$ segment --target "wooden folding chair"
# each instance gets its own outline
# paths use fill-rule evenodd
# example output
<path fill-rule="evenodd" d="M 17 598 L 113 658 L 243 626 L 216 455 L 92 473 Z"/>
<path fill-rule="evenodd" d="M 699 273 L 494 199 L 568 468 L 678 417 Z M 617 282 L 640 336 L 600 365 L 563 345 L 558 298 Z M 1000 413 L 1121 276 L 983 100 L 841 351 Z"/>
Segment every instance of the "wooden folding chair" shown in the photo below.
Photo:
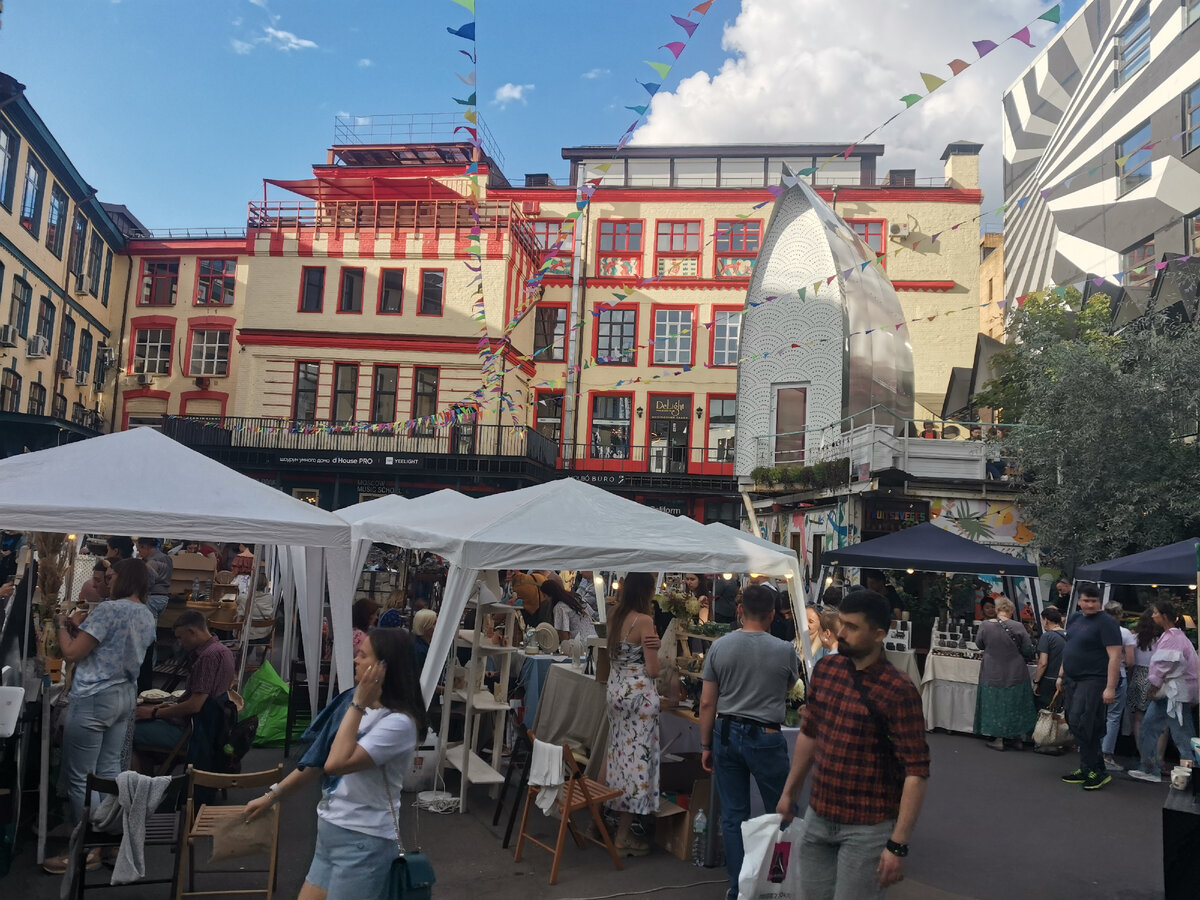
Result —
<path fill-rule="evenodd" d="M 531 809 L 542 786 L 530 784 L 526 793 L 526 801 L 520 827 L 514 861 L 520 861 L 526 839 L 552 853 L 553 861 L 549 883 L 556 883 L 566 836 L 568 829 L 580 850 L 585 848 L 584 840 L 606 848 L 617 870 L 622 870 L 622 865 L 601 813 L 600 805 L 622 795 L 621 790 L 610 788 L 584 775 L 569 746 L 563 745 L 562 750 L 566 777 L 562 786 L 557 806 L 560 822 L 556 843 L 554 848 L 526 833 Z M 570 818 L 573 813 L 587 808 L 602 840 L 590 837 L 580 832 Z M 530 731 L 530 741 L 534 742 L 534 735 Z"/>
<path fill-rule="evenodd" d="M 267 874 L 267 882 L 264 888 L 205 890 L 195 891 L 194 843 L 198 837 L 211 837 L 229 822 L 236 821 L 245 814 L 245 805 L 218 806 L 203 804 L 196 811 L 194 794 L 196 786 L 219 790 L 260 787 L 266 787 L 283 779 L 283 768 L 281 764 L 272 770 L 251 773 L 223 774 L 197 770 L 189 764 L 188 773 L 191 780 L 186 806 L 185 831 L 179 856 L 175 900 L 187 897 L 207 896 L 262 895 L 269 900 L 276 886 L 279 836 L 278 805 L 268 813 L 274 815 L 273 837 L 268 869 L 248 869 L 242 866 L 232 869 L 204 869 L 201 874 Z M 183 889 L 185 868 L 187 873 L 187 890 Z"/>
<path fill-rule="evenodd" d="M 194 725 L 192 717 L 188 717 L 179 741 L 173 748 L 152 747 L 134 742 L 133 751 L 139 763 L 139 772 L 149 768 L 153 770 L 144 773 L 156 776 L 168 775 L 179 765 L 187 760 L 189 747 L 194 733 Z"/>

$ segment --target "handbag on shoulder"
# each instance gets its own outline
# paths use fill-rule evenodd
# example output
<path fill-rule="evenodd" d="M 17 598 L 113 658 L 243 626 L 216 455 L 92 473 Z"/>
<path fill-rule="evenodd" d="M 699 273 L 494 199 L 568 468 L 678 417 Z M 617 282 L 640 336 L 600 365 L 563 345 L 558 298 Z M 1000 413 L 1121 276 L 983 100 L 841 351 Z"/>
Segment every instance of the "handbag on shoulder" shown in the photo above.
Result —
<path fill-rule="evenodd" d="M 418 851 L 409 853 L 404 850 L 399 823 L 399 814 L 393 802 L 386 774 L 382 768 L 380 770 L 395 828 L 398 857 L 392 861 L 384 888 L 380 896 L 381 900 L 431 900 L 433 886 L 436 882 L 433 866 L 428 856 Z"/>

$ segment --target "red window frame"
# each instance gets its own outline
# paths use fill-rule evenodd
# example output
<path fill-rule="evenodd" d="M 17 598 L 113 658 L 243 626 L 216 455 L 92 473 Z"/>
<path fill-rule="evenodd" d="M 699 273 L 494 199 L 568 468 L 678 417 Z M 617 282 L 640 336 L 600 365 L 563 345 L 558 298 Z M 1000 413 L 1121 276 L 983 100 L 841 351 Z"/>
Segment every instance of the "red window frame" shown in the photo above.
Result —
<path fill-rule="evenodd" d="M 232 305 L 236 297 L 236 276 L 237 258 L 217 257 L 198 257 L 196 261 L 196 274 L 193 298 L 193 305 L 199 307 L 226 307 Z M 212 283 L 219 281 L 223 282 L 227 278 L 232 278 L 235 286 L 223 295 L 228 298 L 222 302 L 200 301 L 200 286 L 202 282 L 208 282 L 209 288 L 208 297 L 212 296 Z M 219 275 L 211 272 L 207 275 L 200 274 L 204 263 L 212 264 L 217 262 L 224 264 L 232 264 L 232 271 L 224 271 Z"/>
<path fill-rule="evenodd" d="M 695 275 L 668 271 L 660 276 L 665 279 L 676 279 L 699 278 L 701 273 L 701 258 L 704 244 L 703 239 L 703 222 L 698 219 L 656 219 L 654 258 L 654 275 L 659 278 L 659 260 L 664 257 L 691 259 L 695 261 Z M 664 236 L 670 245 L 666 251 L 660 248 Z M 678 251 L 673 247 L 677 241 L 682 241 L 684 249 Z M 695 249 L 686 249 L 693 236 L 695 240 Z"/>
<path fill-rule="evenodd" d="M 335 310 L 336 314 L 346 314 L 361 315 L 365 304 L 366 270 L 361 266 L 340 266 L 339 271 L 338 298 Z M 360 294 L 358 300 L 358 309 L 343 309 L 347 273 L 358 272 L 360 277 Z"/>
<path fill-rule="evenodd" d="M 636 401 L 634 392 L 600 390 L 587 392 L 587 427 L 586 436 L 587 458 L 591 463 L 590 468 L 609 469 L 624 471 L 633 470 L 634 445 L 633 440 L 636 415 Z M 594 456 L 593 440 L 594 412 L 594 399 L 601 397 L 616 397 L 629 399 L 630 418 L 627 428 L 627 439 L 626 454 L 624 458 L 611 458 Z M 636 468 L 644 468 L 645 462 L 644 458 Z"/>
<path fill-rule="evenodd" d="M 326 266 L 302 266 L 297 308 L 298 313 L 313 314 L 323 313 L 323 304 L 326 287 Z M 309 271 L 319 270 L 321 274 L 321 286 L 318 307 L 314 309 L 306 310 L 304 306 L 305 290 Z"/>
<path fill-rule="evenodd" d="M 371 373 L 371 385 L 369 418 L 372 423 L 391 423 L 397 421 L 397 412 L 399 404 L 400 366 L 395 364 L 377 363 L 372 366 Z M 391 400 L 391 417 L 385 420 L 376 418 L 376 402 L 380 395 L 378 388 L 378 377 L 380 369 L 391 369 L 395 371 L 396 381 Z"/>
<path fill-rule="evenodd" d="M 436 365 L 412 366 L 412 379 L 410 405 L 410 419 L 422 418 L 428 415 L 436 415 L 440 398 L 441 380 L 441 367 Z M 417 373 L 422 370 L 433 370 L 436 374 L 434 400 L 434 406 L 432 412 L 418 415 L 416 407 L 417 399 Z"/>
<path fill-rule="evenodd" d="M 225 378 L 231 375 L 233 356 L 233 330 L 237 322 L 236 317 L 218 316 L 205 316 L 189 319 L 187 323 L 187 337 L 185 349 L 187 372 L 187 377 L 200 378 Z M 200 330 L 207 331 L 229 331 L 229 357 L 227 361 L 227 371 L 225 375 L 213 375 L 191 372 L 192 352 L 195 332 Z"/>
<path fill-rule="evenodd" d="M 534 311 L 534 344 L 532 358 L 535 363 L 560 363 L 565 361 L 566 347 L 569 338 L 568 329 L 568 317 L 569 303 L 555 303 L 539 302 Z M 563 342 L 562 355 L 554 356 L 552 352 L 536 352 L 540 349 L 537 345 L 539 312 L 543 310 L 554 310 L 563 313 Z"/>
<path fill-rule="evenodd" d="M 444 268 L 421 268 L 418 292 L 416 316 L 440 318 L 444 315 L 446 306 L 447 280 L 446 275 L 448 271 Z M 442 294 L 438 313 L 427 313 L 423 311 L 425 288 L 425 279 L 426 273 L 441 273 L 442 279 Z"/>
<path fill-rule="evenodd" d="M 886 269 L 887 243 L 887 220 L 880 218 L 854 218 L 845 220 L 873 251 L 880 262 Z M 870 237 L 878 237 L 879 249 L 871 247 Z M 858 226 L 862 226 L 863 230 L 860 232 Z"/>
<path fill-rule="evenodd" d="M 651 304 L 650 336 L 647 341 L 655 341 L 654 346 L 648 343 L 649 357 L 649 364 L 656 367 L 665 368 L 671 368 L 681 366 L 691 367 L 695 365 L 698 322 L 698 307 L 694 305 L 662 304 Z M 691 313 L 691 325 L 688 360 L 684 362 L 658 362 L 656 358 L 657 350 L 657 316 L 660 311 L 666 312 L 673 311 L 685 311 Z M 673 333 L 669 328 L 668 334 Z"/>
<path fill-rule="evenodd" d="M 330 423 L 351 423 L 359 421 L 357 405 L 359 401 L 359 393 L 361 377 L 361 365 L 356 362 L 334 361 L 333 366 L 333 379 L 331 395 L 331 400 L 328 419 Z M 352 416 L 348 419 L 340 419 L 336 418 L 339 396 L 343 393 L 339 387 L 339 375 L 342 370 L 353 370 L 354 374 L 352 397 Z"/>
<path fill-rule="evenodd" d="M 611 218 L 597 220 L 597 247 L 595 272 L 597 277 L 633 278 L 642 276 L 642 262 L 644 257 L 645 231 L 645 219 L 619 219 Z M 605 275 L 601 270 L 602 258 L 626 259 L 634 262 L 633 272 Z M 637 234 L 640 246 L 637 250 L 628 249 L 633 236 L 630 226 L 637 225 L 640 230 Z M 606 236 L 612 241 L 612 250 L 601 249 Z M 610 234 L 605 234 L 606 229 L 611 229 Z"/>
<path fill-rule="evenodd" d="M 709 457 L 714 448 L 710 447 L 709 439 L 711 432 L 711 400 L 737 400 L 737 393 L 708 393 L 704 398 L 704 453 L 702 461 L 702 471 L 714 474 L 732 474 L 733 460 L 725 461 L 713 460 Z M 736 420 L 735 422 L 735 440 L 736 438 Z M 704 469 L 704 465 L 712 468 Z"/>
<path fill-rule="evenodd" d="M 566 275 L 570 273 L 570 260 L 574 254 L 575 224 L 578 220 L 541 218 L 529 220 L 535 244 L 542 255 L 540 263 L 550 258 L 568 261 L 565 268 L 558 262 L 547 270 L 548 274 Z M 564 236 L 563 245 L 554 254 L 548 251 L 559 239 Z M 570 227 L 563 228 L 564 223 L 570 223 Z"/>
<path fill-rule="evenodd" d="M 405 268 L 386 267 L 380 270 L 378 279 L 377 314 L 382 315 L 402 315 L 406 274 Z M 400 301 L 399 308 L 395 310 L 385 310 L 382 305 L 385 281 L 387 273 L 399 273 L 401 283 L 399 291 L 400 295 Z"/>
<path fill-rule="evenodd" d="M 713 278 L 726 279 L 744 278 L 749 276 L 721 275 L 721 259 L 729 257 L 743 258 L 752 257 L 756 259 L 761 250 L 764 234 L 763 219 L 717 219 L 714 223 L 713 244 L 714 248 L 713 271 Z M 756 247 L 752 250 L 745 248 L 752 235 L 755 242 Z M 740 229 L 741 233 L 735 233 L 732 229 Z M 720 248 L 723 241 L 726 245 L 724 249 Z"/>
<path fill-rule="evenodd" d="M 592 309 L 597 313 L 592 324 L 592 359 L 596 361 L 596 365 L 613 366 L 638 366 L 639 345 L 638 341 L 640 324 L 639 303 L 618 303 L 616 304 L 603 304 L 605 308 L 601 310 L 601 304 L 596 304 Z M 599 362 L 599 343 L 600 321 L 604 313 L 618 310 L 625 311 L 631 310 L 635 313 L 634 330 L 633 358 L 629 363 L 615 362 Z"/>
<path fill-rule="evenodd" d="M 563 400 L 563 404 L 560 408 L 559 430 L 560 434 L 557 443 L 561 446 L 564 442 L 566 436 L 566 432 L 564 428 L 564 423 L 561 417 L 562 412 L 565 408 L 565 391 L 561 389 L 554 390 L 548 389 L 536 389 L 534 392 L 534 413 L 532 426 L 536 432 L 538 429 L 540 414 L 540 404 L 544 398 L 549 397 L 556 396 Z"/>
<path fill-rule="evenodd" d="M 319 417 L 319 397 L 321 370 L 321 361 L 314 359 L 296 359 L 294 363 L 294 370 L 292 390 L 291 420 L 298 421 L 296 411 L 298 399 L 299 371 L 300 365 L 315 365 L 317 369 L 316 385 L 313 391 L 313 412 L 312 419 L 303 421 L 314 423 L 321 421 Z"/>
<path fill-rule="evenodd" d="M 745 315 L 743 307 L 738 305 L 714 305 L 711 309 L 713 327 L 705 329 L 708 334 L 708 362 L 710 367 L 717 368 L 729 368 L 736 369 L 737 364 L 736 359 L 732 364 L 728 363 L 716 364 L 715 359 L 715 346 L 717 334 L 716 330 L 717 326 L 716 320 L 718 313 L 727 312 L 734 312 Z M 740 356 L 741 329 L 739 326 L 739 337 L 738 341 L 739 349 L 737 356 Z"/>
<path fill-rule="evenodd" d="M 175 362 L 174 352 L 175 346 L 175 330 L 178 320 L 170 316 L 162 316 L 151 315 L 132 317 L 129 322 L 129 331 L 131 338 L 129 343 L 126 374 L 134 374 L 134 361 L 138 332 L 142 330 L 168 330 L 170 334 L 170 346 L 171 350 L 168 360 L 168 371 L 165 377 L 170 377 L 170 370 Z"/>
<path fill-rule="evenodd" d="M 180 260 L 179 256 L 169 258 L 143 258 L 141 262 L 138 284 L 138 298 L 137 305 L 141 307 L 174 307 L 177 300 Z M 167 275 L 151 274 L 149 297 L 153 297 L 156 292 L 155 284 L 159 281 L 173 281 L 174 285 L 169 302 L 163 303 L 154 303 L 147 300 L 146 284 L 147 270 L 148 265 L 153 266 L 163 265 L 168 266 L 173 263 L 175 267 L 174 275 Z"/>

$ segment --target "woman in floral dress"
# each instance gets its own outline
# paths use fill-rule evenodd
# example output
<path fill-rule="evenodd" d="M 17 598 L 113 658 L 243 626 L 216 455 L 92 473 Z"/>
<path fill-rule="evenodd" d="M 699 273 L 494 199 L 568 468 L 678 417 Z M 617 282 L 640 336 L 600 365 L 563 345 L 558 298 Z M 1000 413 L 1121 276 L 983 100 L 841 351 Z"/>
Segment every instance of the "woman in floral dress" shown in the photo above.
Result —
<path fill-rule="evenodd" d="M 610 742 L 607 764 L 607 785 L 623 791 L 622 796 L 609 803 L 610 808 L 620 813 L 615 842 L 618 852 L 625 856 L 641 856 L 649 852 L 649 844 L 633 837 L 630 830 L 634 814 L 645 815 L 657 812 L 659 800 L 659 699 L 654 680 L 659 671 L 659 639 L 651 612 L 651 602 L 656 582 L 650 573 L 628 573 L 619 601 L 608 623 L 608 645 L 610 673 L 607 685 Z"/>

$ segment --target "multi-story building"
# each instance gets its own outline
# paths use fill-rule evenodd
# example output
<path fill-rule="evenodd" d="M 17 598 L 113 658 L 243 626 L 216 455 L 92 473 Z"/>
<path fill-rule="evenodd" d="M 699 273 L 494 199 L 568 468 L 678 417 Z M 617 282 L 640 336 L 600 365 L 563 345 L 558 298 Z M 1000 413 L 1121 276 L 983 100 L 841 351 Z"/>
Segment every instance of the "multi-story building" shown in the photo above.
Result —
<path fill-rule="evenodd" d="M 324 506 L 340 506 L 376 493 L 450 486 L 486 490 L 531 483 L 568 472 L 669 510 L 703 519 L 736 521 L 740 513 L 733 459 L 740 316 L 775 186 L 787 171 L 820 170 L 806 176 L 880 258 L 911 321 L 918 404 L 939 411 L 951 365 L 970 365 L 976 317 L 941 315 L 978 302 L 976 241 L 962 224 L 979 215 L 977 145 L 961 142 L 946 148 L 944 176 L 919 181 L 911 169 L 877 177 L 880 145 L 567 148 L 570 184 L 530 175 L 519 188 L 506 181 L 485 129 L 482 153 L 447 134 L 420 142 L 360 121 L 339 124 L 338 142 L 308 179 L 266 182 L 290 198 L 252 201 L 245 234 L 129 241 L 132 278 L 117 411 L 124 426 L 167 420 L 169 433 L 247 472 Z M 532 293 L 525 285 L 552 249 L 550 265 Z M 592 190 L 591 201 L 575 219 L 581 189 Z M 481 347 L 489 352 L 488 374 L 481 375 Z M 471 256 L 472 230 L 478 230 L 478 261 Z M 372 143 L 361 143 L 355 129 L 369 128 Z M 478 200 L 466 170 L 473 162 Z"/>
<path fill-rule="evenodd" d="M 1200 251 L 1196 218 L 1200 211 L 1200 156 L 1192 152 L 1200 139 L 1200 4 L 1195 0 L 1088 0 L 1003 96 L 1006 222 L 1005 247 L 1005 291 L 1010 301 L 1029 292 L 1097 277 L 1110 280 L 1106 294 L 1121 290 L 1144 306 L 1161 259 Z"/>
<path fill-rule="evenodd" d="M 111 427 L 113 349 L 120 332 L 128 265 L 121 232 L 25 96 L 25 86 L 0 72 L 0 456 L 42 448 L 96 434 Z"/>

